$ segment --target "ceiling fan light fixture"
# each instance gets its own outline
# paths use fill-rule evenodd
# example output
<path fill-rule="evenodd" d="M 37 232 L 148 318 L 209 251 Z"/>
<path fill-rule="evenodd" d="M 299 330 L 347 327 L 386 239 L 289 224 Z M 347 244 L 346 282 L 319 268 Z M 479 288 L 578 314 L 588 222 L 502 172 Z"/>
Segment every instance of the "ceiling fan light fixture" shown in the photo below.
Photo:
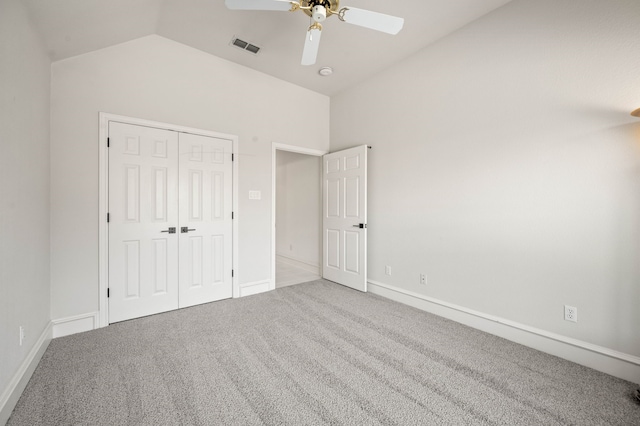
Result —
<path fill-rule="evenodd" d="M 318 72 L 320 76 L 327 77 L 333 74 L 333 69 L 330 67 L 327 66 L 320 68 Z"/>
<path fill-rule="evenodd" d="M 325 21 L 327 16 L 326 8 L 321 5 L 317 5 L 313 7 L 312 11 L 312 15 L 311 15 L 314 21 L 319 23 Z"/>

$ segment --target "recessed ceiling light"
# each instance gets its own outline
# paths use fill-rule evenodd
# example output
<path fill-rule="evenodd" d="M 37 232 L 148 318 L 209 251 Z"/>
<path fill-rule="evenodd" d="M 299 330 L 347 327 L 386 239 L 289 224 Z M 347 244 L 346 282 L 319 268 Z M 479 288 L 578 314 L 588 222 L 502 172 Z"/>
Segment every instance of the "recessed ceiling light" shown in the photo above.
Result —
<path fill-rule="evenodd" d="M 321 67 L 318 72 L 320 75 L 325 77 L 333 74 L 333 69 L 330 67 Z"/>

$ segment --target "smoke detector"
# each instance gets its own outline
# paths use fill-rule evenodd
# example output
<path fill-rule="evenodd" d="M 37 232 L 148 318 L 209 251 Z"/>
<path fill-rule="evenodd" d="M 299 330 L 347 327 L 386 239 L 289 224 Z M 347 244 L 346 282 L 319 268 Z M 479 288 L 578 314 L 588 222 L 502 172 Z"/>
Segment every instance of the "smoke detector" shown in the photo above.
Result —
<path fill-rule="evenodd" d="M 329 76 L 333 74 L 333 69 L 330 67 L 326 66 L 321 68 L 320 68 L 318 72 L 321 76 L 325 77 Z"/>

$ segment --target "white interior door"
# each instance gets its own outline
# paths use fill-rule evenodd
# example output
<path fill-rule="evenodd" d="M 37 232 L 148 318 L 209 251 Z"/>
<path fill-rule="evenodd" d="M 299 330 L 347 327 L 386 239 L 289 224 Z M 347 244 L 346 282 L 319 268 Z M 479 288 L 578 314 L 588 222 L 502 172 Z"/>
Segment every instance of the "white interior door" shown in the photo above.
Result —
<path fill-rule="evenodd" d="M 365 292 L 367 289 L 367 145 L 328 154 L 323 157 L 323 278 Z"/>
<path fill-rule="evenodd" d="M 174 132 L 147 127 L 109 122 L 109 268 L 109 322 L 115 322 L 171 310 L 178 308 L 178 233 L 169 233 L 169 229 L 178 227 L 178 135 Z"/>
<path fill-rule="evenodd" d="M 180 292 L 180 308 L 232 297 L 232 141 L 224 139 L 181 133 L 179 138 L 180 208 L 180 261 L 179 270 Z"/>

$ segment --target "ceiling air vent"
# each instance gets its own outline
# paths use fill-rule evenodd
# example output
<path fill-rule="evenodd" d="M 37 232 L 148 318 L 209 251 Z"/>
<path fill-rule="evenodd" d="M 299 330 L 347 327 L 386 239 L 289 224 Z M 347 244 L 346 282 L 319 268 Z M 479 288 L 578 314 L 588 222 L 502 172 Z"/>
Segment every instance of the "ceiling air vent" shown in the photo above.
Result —
<path fill-rule="evenodd" d="M 236 37 L 233 37 L 230 44 L 231 45 L 256 55 L 261 49 L 262 48 L 255 45 Z"/>

